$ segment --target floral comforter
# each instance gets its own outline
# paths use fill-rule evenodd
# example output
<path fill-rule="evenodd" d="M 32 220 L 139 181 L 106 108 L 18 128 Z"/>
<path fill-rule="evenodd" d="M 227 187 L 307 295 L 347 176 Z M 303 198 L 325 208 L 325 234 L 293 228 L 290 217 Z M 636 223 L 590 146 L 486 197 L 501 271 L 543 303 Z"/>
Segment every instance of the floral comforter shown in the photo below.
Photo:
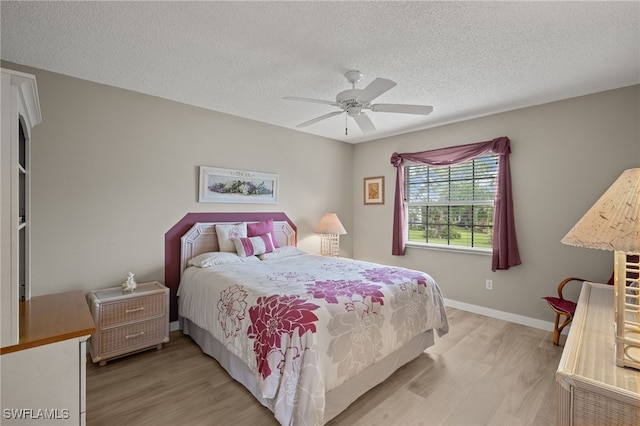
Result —
<path fill-rule="evenodd" d="M 324 394 L 397 349 L 417 335 L 430 329 L 436 329 L 441 336 L 449 330 L 440 288 L 428 274 L 412 270 L 359 261 L 304 254 L 291 257 L 202 268 L 192 267 L 185 270 L 179 290 L 179 314 L 210 333 L 247 364 L 254 373 L 264 397 L 275 401 L 274 417 L 283 425 L 324 424 Z"/>

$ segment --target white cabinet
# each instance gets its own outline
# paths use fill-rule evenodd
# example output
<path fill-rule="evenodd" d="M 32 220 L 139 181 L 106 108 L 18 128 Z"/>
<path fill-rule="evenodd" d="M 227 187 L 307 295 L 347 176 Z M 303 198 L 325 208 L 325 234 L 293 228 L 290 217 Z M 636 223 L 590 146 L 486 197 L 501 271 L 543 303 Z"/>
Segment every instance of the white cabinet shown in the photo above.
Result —
<path fill-rule="evenodd" d="M 30 209 L 31 147 L 32 127 L 42 122 L 35 77 L 28 74 L 1 69 L 0 212 L 0 421 L 2 425 L 32 424 L 85 425 L 86 340 L 96 330 L 82 290 L 59 294 L 31 297 L 30 269 L 30 249 L 31 213 Z"/>
<path fill-rule="evenodd" d="M 28 74 L 2 69 L 1 98 L 0 195 L 0 347 L 17 344 L 19 329 L 19 301 L 30 298 L 30 147 L 32 127 L 42 122 L 35 77 Z"/>
<path fill-rule="evenodd" d="M 85 423 L 85 392 L 78 384 L 86 368 L 86 347 L 86 337 L 83 339 L 70 339 L 42 346 L 2 355 L 0 362 L 2 369 L 9 371 L 11 375 L 2 379 L 2 425 L 21 424 L 43 424 L 80 425 Z M 26 386 L 27 382 L 36 385 Z"/>
<path fill-rule="evenodd" d="M 15 345 L 0 348 L 0 424 L 5 425 L 45 424 L 68 425 L 84 425 L 86 417 L 86 340 L 96 330 L 82 290 L 35 297 L 20 303 L 21 319 L 19 342 Z"/>

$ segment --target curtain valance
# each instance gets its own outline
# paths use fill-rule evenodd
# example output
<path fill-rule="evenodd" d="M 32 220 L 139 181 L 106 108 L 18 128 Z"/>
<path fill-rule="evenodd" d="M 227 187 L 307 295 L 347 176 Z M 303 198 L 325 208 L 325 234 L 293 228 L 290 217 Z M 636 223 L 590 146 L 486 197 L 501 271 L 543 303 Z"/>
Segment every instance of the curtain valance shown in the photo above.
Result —
<path fill-rule="evenodd" d="M 499 156 L 498 164 L 497 185 L 495 199 L 492 271 L 509 268 L 509 267 L 521 264 L 516 239 L 509 159 L 510 149 L 510 141 L 508 137 L 501 137 L 488 141 L 413 153 L 393 153 L 391 160 L 392 165 L 397 168 L 394 211 L 392 255 L 404 255 L 407 235 L 405 228 L 404 171 L 404 162 L 409 161 L 436 167 L 454 165 L 480 156 L 485 153 L 490 152 Z"/>

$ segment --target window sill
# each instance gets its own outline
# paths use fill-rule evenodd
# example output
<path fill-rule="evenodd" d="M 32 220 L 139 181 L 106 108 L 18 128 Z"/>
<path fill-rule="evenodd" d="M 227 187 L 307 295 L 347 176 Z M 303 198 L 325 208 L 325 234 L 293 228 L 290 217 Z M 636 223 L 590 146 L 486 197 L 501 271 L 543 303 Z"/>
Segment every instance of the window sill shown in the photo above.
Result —
<path fill-rule="evenodd" d="M 479 248 L 460 246 L 450 245 L 446 246 L 444 245 L 423 243 L 413 242 L 407 242 L 406 247 L 421 249 L 443 251 L 463 253 L 491 256 L 493 251 L 491 249 Z"/>

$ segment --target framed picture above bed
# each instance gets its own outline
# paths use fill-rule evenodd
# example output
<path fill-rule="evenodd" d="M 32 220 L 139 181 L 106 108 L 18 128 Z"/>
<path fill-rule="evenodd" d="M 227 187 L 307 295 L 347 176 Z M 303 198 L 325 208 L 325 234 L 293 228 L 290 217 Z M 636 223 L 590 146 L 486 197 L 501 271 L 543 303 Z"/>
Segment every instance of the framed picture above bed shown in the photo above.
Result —
<path fill-rule="evenodd" d="M 199 198 L 199 202 L 238 203 L 271 204 L 277 204 L 278 184 L 278 175 L 269 173 L 211 167 L 205 166 L 200 166 Z"/>
<path fill-rule="evenodd" d="M 380 176 L 376 177 L 372 177 L 364 178 L 364 205 L 375 204 L 384 204 L 384 176 Z"/>

